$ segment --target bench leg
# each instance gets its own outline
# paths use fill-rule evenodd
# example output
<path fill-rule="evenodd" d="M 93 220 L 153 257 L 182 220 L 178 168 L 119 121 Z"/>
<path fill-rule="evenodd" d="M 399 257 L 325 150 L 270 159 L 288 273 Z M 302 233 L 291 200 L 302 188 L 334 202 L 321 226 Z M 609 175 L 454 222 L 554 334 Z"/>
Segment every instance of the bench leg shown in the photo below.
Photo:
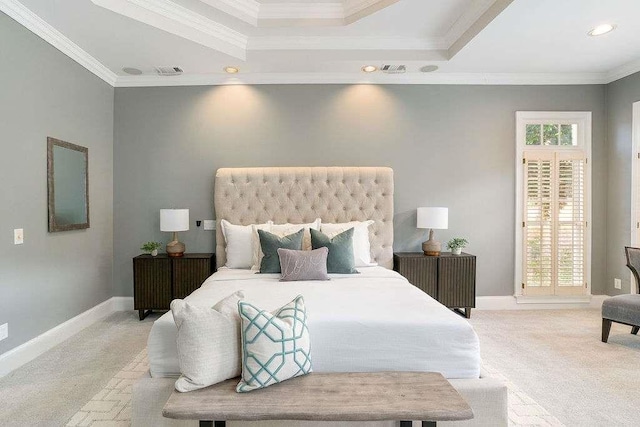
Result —
<path fill-rule="evenodd" d="M 632 329 L 631 333 L 635 335 L 637 335 L 640 329 L 640 326 L 633 326 Z"/>
<path fill-rule="evenodd" d="M 602 342 L 607 343 L 609 335 L 611 328 L 612 320 L 602 318 Z"/>
<path fill-rule="evenodd" d="M 200 420 L 199 423 L 199 427 L 226 427 L 226 421 L 212 421 Z"/>

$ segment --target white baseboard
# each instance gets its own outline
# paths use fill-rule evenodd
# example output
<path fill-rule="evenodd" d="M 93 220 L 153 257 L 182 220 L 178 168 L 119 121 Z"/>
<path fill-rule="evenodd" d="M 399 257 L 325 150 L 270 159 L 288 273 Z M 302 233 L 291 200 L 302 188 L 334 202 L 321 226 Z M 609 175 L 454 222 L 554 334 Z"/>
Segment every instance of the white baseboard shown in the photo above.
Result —
<path fill-rule="evenodd" d="M 130 311 L 134 310 L 134 297 L 112 297 L 110 301 L 113 301 L 113 312 L 120 311 Z"/>
<path fill-rule="evenodd" d="M 133 310 L 133 297 L 113 297 L 74 317 L 36 337 L 27 342 L 0 355 L 0 378 L 23 365 L 27 363 L 94 323 L 117 311 L 124 311 Z"/>
<path fill-rule="evenodd" d="M 476 298 L 476 310 L 526 310 L 549 309 L 559 309 L 600 308 L 603 301 L 610 297 L 606 295 L 592 295 L 592 296 L 577 298 L 547 297 L 529 298 L 510 296 L 481 296 Z"/>

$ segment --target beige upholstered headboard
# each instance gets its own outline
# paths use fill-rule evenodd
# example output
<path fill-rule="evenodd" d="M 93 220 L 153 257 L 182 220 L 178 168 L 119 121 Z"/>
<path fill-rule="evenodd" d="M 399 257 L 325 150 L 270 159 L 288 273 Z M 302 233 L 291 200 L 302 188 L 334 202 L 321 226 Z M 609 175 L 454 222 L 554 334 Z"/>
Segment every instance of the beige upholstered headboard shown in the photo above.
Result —
<path fill-rule="evenodd" d="M 216 215 L 216 257 L 218 266 L 225 265 L 225 242 L 220 225 L 222 218 L 234 224 L 247 225 L 272 220 L 276 223 L 308 223 L 319 217 L 324 222 L 336 223 L 354 221 L 374 220 L 375 224 L 369 227 L 372 260 L 389 269 L 393 267 L 393 169 L 384 167 L 273 167 L 269 168 L 222 168 L 217 171 L 215 180 L 214 199 Z"/>

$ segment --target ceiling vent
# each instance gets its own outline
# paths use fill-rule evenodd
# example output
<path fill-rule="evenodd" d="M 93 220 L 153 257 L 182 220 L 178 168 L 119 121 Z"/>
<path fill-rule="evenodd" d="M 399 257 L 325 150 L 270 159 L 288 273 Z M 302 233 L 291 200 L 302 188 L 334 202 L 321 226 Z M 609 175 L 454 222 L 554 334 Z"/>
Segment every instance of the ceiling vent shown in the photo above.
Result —
<path fill-rule="evenodd" d="M 406 66 L 404 65 L 384 65 L 381 67 L 381 71 L 388 74 L 401 74 L 406 72 Z"/>
<path fill-rule="evenodd" d="M 156 66 L 155 69 L 159 76 L 174 76 L 179 75 L 183 73 L 183 71 L 180 67 L 160 66 Z"/>

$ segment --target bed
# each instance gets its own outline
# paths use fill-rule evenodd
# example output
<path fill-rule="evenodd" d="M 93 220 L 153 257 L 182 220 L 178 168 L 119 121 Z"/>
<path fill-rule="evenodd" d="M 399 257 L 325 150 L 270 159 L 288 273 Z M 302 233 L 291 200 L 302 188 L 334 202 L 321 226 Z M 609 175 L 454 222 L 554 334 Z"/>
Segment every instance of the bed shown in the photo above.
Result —
<path fill-rule="evenodd" d="M 440 371 L 466 398 L 474 410 L 475 420 L 443 425 L 507 425 L 506 388 L 500 383 L 481 374 L 478 338 L 470 324 L 412 285 L 391 269 L 393 261 L 393 171 L 388 168 L 319 168 L 253 168 L 219 169 L 216 174 L 214 198 L 217 222 L 216 256 L 218 265 L 225 265 L 225 242 L 220 225 L 221 220 L 244 225 L 272 220 L 276 223 L 309 223 L 319 216 L 323 222 L 336 223 L 354 221 L 375 220 L 369 228 L 372 260 L 378 265 L 359 268 L 359 275 L 331 275 L 330 282 L 278 282 L 278 276 L 257 274 L 253 271 L 221 268 L 187 299 L 191 304 L 209 306 L 237 290 L 244 290 L 247 299 L 268 308 L 276 308 L 299 294 L 304 295 L 310 318 L 309 325 L 313 341 L 313 363 L 315 372 L 417 371 Z M 173 383 L 179 372 L 175 340 L 176 330 L 170 311 L 154 322 L 148 344 L 150 374 L 134 385 L 132 425 L 196 425 L 161 418 L 160 409 L 173 388 Z M 373 426 L 393 426 L 392 422 L 367 424 Z M 259 424 L 229 423 L 233 426 Z M 258 425 L 284 425 L 265 422 Z M 312 426 L 309 422 L 295 425 Z"/>

